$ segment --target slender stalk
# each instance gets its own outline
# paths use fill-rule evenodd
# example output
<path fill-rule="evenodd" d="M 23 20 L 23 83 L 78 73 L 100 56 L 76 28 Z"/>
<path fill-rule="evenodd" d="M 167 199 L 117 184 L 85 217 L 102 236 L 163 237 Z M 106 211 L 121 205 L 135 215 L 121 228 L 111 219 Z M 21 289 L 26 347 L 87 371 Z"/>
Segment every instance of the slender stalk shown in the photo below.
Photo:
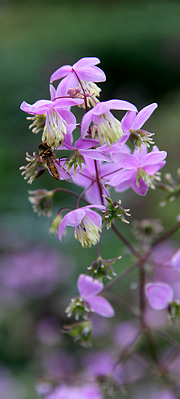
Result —
<path fill-rule="evenodd" d="M 140 255 L 128 241 L 117 229 L 113 223 L 112 224 L 111 226 L 112 228 L 115 233 L 128 248 L 133 255 L 139 259 L 141 259 L 141 256 Z"/>
<path fill-rule="evenodd" d="M 57 188 L 53 190 L 52 189 L 53 194 L 56 194 L 58 192 L 62 192 L 75 196 L 77 198 L 79 198 L 79 194 L 78 194 L 75 192 L 71 190 L 64 188 Z M 89 203 L 86 199 L 81 197 L 80 199 L 85 202 L 85 203 L 89 205 Z"/>
<path fill-rule="evenodd" d="M 142 328 L 145 328 L 145 322 L 144 318 L 145 312 L 146 303 L 145 292 L 145 271 L 143 265 L 139 268 L 140 286 L 140 300 L 141 318 L 141 322 Z"/>
<path fill-rule="evenodd" d="M 101 294 L 103 293 L 113 286 L 127 275 L 133 271 L 139 266 L 139 262 L 137 262 L 135 263 L 127 269 L 125 270 L 118 276 L 113 280 L 111 281 L 107 284 L 106 285 L 101 292 Z"/>

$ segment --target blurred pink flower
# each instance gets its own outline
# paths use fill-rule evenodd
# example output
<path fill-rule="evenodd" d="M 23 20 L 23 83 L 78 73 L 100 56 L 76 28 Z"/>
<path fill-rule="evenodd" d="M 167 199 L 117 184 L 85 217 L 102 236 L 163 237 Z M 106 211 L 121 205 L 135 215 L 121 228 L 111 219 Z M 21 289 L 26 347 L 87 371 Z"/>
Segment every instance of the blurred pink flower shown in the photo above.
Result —
<path fill-rule="evenodd" d="M 55 389 L 52 393 L 45 397 L 45 399 L 102 399 L 102 396 L 100 390 L 95 384 L 89 385 L 88 384 L 83 386 L 68 386 L 64 384 Z"/>
<path fill-rule="evenodd" d="M 40 245 L 28 251 L 3 256 L 1 260 L 0 278 L 1 294 L 2 299 L 2 294 L 11 298 L 18 296 L 29 297 L 47 295 L 52 292 L 59 282 L 59 281 L 64 282 L 68 277 L 68 269 L 64 267 L 64 263 L 69 260 L 62 255 L 44 245 Z"/>
<path fill-rule="evenodd" d="M 154 309 L 159 310 L 165 309 L 172 300 L 173 300 L 174 294 L 173 290 L 170 285 L 161 282 L 157 282 L 155 283 L 148 283 L 145 288 L 146 297 L 147 297 L 149 303 Z"/>
<path fill-rule="evenodd" d="M 80 295 L 86 303 L 90 306 L 91 310 L 100 315 L 106 317 L 113 317 L 114 315 L 114 311 L 112 307 L 106 299 L 97 295 L 102 291 L 103 287 L 103 283 L 100 283 L 98 280 L 94 280 L 92 277 L 84 275 L 85 274 L 80 274 L 77 285 L 78 285 L 78 288 Z"/>

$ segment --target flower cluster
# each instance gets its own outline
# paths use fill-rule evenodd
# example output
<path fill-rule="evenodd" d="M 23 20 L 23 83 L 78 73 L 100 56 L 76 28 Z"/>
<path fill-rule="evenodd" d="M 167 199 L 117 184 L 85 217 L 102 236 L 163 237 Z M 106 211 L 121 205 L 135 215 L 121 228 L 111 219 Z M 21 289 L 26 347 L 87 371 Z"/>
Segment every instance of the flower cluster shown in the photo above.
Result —
<path fill-rule="evenodd" d="M 128 357 L 126 351 L 148 328 L 146 311 L 148 307 L 155 310 L 165 310 L 173 317 L 180 316 L 180 309 L 176 286 L 175 277 L 180 272 L 180 249 L 161 263 L 156 259 L 153 246 L 156 238 L 162 231 L 162 224 L 156 219 L 146 220 L 134 223 L 134 231 L 140 247 L 134 248 L 115 226 L 118 222 L 129 223 L 130 209 L 122 206 L 118 194 L 131 188 L 137 194 L 145 196 L 150 188 L 160 187 L 160 171 L 166 163 L 167 152 L 159 149 L 152 140 L 153 133 L 146 131 L 143 126 L 158 106 L 155 102 L 146 106 L 138 112 L 137 107 L 126 100 L 114 99 L 100 102 L 99 98 L 101 90 L 96 83 L 106 81 L 105 73 L 96 65 L 101 61 L 94 57 L 81 59 L 72 66 L 66 65 L 56 70 L 50 78 L 50 100 L 38 100 L 32 105 L 23 101 L 21 109 L 29 114 L 32 122 L 29 127 L 34 134 L 43 133 L 39 142 L 39 154 L 27 155 L 28 165 L 22 167 L 24 176 L 30 184 L 47 169 L 50 175 L 57 182 L 65 179 L 71 186 L 78 186 L 82 188 L 80 195 L 68 188 L 60 187 L 53 190 L 43 190 L 29 191 L 29 199 L 35 212 L 41 215 L 51 216 L 53 209 L 53 198 L 56 193 L 64 191 L 77 199 L 73 209 L 61 207 L 51 223 L 50 231 L 58 234 L 59 241 L 66 240 L 63 236 L 67 226 L 73 227 L 75 239 L 85 248 L 97 245 L 97 260 L 87 267 L 87 271 L 80 274 L 77 283 L 79 296 L 72 298 L 66 310 L 67 316 L 75 319 L 73 324 L 64 326 L 64 331 L 87 347 L 90 343 L 92 332 L 92 319 L 93 313 L 106 318 L 114 317 L 115 312 L 109 301 L 101 294 L 131 271 L 139 266 L 140 286 L 140 300 L 141 326 L 117 361 L 115 367 L 109 373 L 108 378 L 112 377 L 111 373 L 115 370 L 117 375 L 113 382 L 128 381 L 122 373 L 120 363 L 122 357 Z M 129 271 L 124 270 L 113 280 L 104 286 L 103 279 L 116 276 L 111 264 L 122 257 L 103 260 L 100 249 L 100 241 L 105 226 L 112 229 L 136 259 L 136 263 L 130 266 Z M 84 399 L 91 397 L 101 398 L 99 388 L 69 387 L 64 384 L 48 395 L 47 399 L 78 397 Z M 174 196 L 179 194 L 179 182 L 173 185 L 172 180 L 166 188 Z M 83 119 L 77 121 L 74 112 L 75 107 L 83 108 Z M 166 267 L 171 273 L 172 281 L 168 280 L 164 274 Z M 116 192 L 116 201 L 112 197 L 113 188 Z M 123 117 L 118 119 L 119 111 L 123 112 Z M 177 225 L 173 231 L 180 227 L 180 220 Z M 58 80 L 57 88 L 52 84 Z M 165 234 L 162 242 L 169 235 Z M 155 244 L 157 248 L 161 240 Z M 114 300 L 115 305 L 120 302 Z"/>

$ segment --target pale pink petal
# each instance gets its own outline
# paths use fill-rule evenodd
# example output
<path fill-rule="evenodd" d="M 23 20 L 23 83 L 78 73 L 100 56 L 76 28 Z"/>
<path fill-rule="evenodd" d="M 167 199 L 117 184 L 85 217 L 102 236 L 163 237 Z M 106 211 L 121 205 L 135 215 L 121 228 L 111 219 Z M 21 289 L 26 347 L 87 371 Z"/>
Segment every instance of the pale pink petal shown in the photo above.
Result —
<path fill-rule="evenodd" d="M 78 290 L 80 294 L 85 300 L 95 296 L 96 295 L 101 292 L 104 286 L 102 282 L 101 284 L 98 280 L 92 278 L 92 277 L 84 275 L 85 274 L 80 274 L 77 284 Z"/>
<path fill-rule="evenodd" d="M 55 99 L 56 97 L 56 90 L 52 84 L 50 84 L 49 87 L 50 93 L 51 101 Z"/>
<path fill-rule="evenodd" d="M 180 249 L 178 249 L 173 256 L 171 260 L 172 266 L 177 270 L 180 272 Z"/>
<path fill-rule="evenodd" d="M 137 109 L 134 105 L 127 101 L 122 100 L 118 100 L 114 99 L 115 100 L 110 100 L 103 102 L 98 103 L 92 110 L 95 116 L 96 115 L 101 115 L 112 109 L 117 110 L 125 110 L 136 111 Z M 85 117 L 87 115 L 86 113 Z"/>
<path fill-rule="evenodd" d="M 85 176 L 84 173 L 81 172 L 77 173 L 73 176 L 72 177 L 74 183 L 85 188 L 90 186 L 90 185 L 92 182 L 91 178 L 89 178 L 89 176 L 91 177 L 91 174 L 88 168 L 87 169 L 86 167 L 87 171 Z"/>
<path fill-rule="evenodd" d="M 124 184 L 126 181 L 127 187 L 130 187 L 131 183 L 131 180 L 134 175 L 137 173 L 132 170 L 121 170 L 123 171 L 116 172 L 113 176 L 107 184 L 114 187 L 119 190 L 117 191 L 121 191 L 120 188 L 122 183 Z"/>
<path fill-rule="evenodd" d="M 86 208 L 86 213 L 87 215 L 91 221 L 91 222 L 95 224 L 99 227 L 101 227 L 102 223 L 102 217 L 96 212 Z M 102 208 L 104 208 L 103 205 Z M 96 206 L 97 208 L 97 205 Z"/>
<path fill-rule="evenodd" d="M 79 150 L 80 153 L 85 156 L 94 160 L 104 161 L 109 162 L 111 162 L 111 158 L 110 155 L 107 154 L 103 151 L 104 152 L 96 151 L 96 149 L 93 150 L 91 149 L 87 150 Z"/>
<path fill-rule="evenodd" d="M 73 67 L 75 70 L 80 68 L 84 68 L 88 66 L 95 65 L 99 64 L 100 62 L 99 58 L 95 57 L 83 57 L 74 64 Z"/>
<path fill-rule="evenodd" d="M 114 153 L 112 151 L 111 157 L 112 155 L 112 160 L 116 163 L 118 167 L 121 167 L 132 170 L 132 169 L 135 170 L 138 168 L 139 164 L 139 163 L 137 159 L 133 154 L 121 153 L 122 152 L 116 153 L 118 152 Z"/>
<path fill-rule="evenodd" d="M 106 76 L 104 72 L 99 68 L 95 66 L 89 67 L 91 66 L 84 68 L 84 70 L 82 69 L 76 69 L 77 74 L 80 80 L 82 80 L 90 82 L 101 82 L 106 80 Z"/>
<path fill-rule="evenodd" d="M 130 130 L 128 129 L 132 128 L 134 121 L 136 118 L 136 112 L 134 111 L 128 111 L 122 119 L 121 122 L 121 124 L 123 131 Z"/>
<path fill-rule="evenodd" d="M 157 163 L 157 164 L 145 166 L 143 166 L 143 168 L 147 174 L 152 175 L 159 171 L 166 163 L 166 161 L 164 161 Z"/>
<path fill-rule="evenodd" d="M 170 285 L 163 283 L 150 283 L 146 285 L 145 290 L 146 296 L 151 307 L 157 310 L 165 309 L 168 305 L 168 303 L 172 301 L 174 295 L 173 290 Z"/>
<path fill-rule="evenodd" d="M 33 104 L 32 105 L 27 103 L 24 100 L 20 107 L 21 110 L 30 114 L 42 114 L 47 112 L 49 108 L 53 106 L 53 102 L 49 100 L 39 100 Z"/>
<path fill-rule="evenodd" d="M 20 108 L 21 110 L 30 114 L 33 112 L 31 111 L 32 109 L 32 104 L 26 103 L 28 102 L 23 101 L 20 106 Z"/>
<path fill-rule="evenodd" d="M 70 73 L 71 73 L 72 69 L 72 66 L 68 65 L 64 65 L 66 66 L 63 66 L 58 69 L 51 75 L 50 79 L 50 83 L 51 83 L 56 80 L 60 79 L 66 76 Z"/>
<path fill-rule="evenodd" d="M 58 239 L 61 241 L 64 229 L 65 229 L 68 224 L 68 226 L 72 226 L 74 227 L 78 225 L 81 221 L 85 215 L 86 213 L 84 210 L 84 208 L 80 208 L 70 212 L 67 214 L 65 216 L 60 224 L 58 232 Z"/>
<path fill-rule="evenodd" d="M 108 301 L 104 298 L 99 296 L 95 296 L 95 297 L 88 298 L 88 302 L 92 310 L 96 313 L 102 316 L 107 317 L 113 317 L 115 314 L 114 310 Z"/>
<path fill-rule="evenodd" d="M 144 107 L 137 115 L 133 125 L 133 129 L 140 129 L 145 122 L 146 122 L 157 107 L 158 105 L 157 103 L 153 103 L 148 106 Z"/>
<path fill-rule="evenodd" d="M 95 183 L 86 191 L 85 196 L 85 197 L 89 203 L 93 204 L 95 202 L 97 204 L 102 204 L 102 199 L 99 191 L 99 187 L 97 183 Z M 106 192 L 102 187 L 102 194 L 107 196 L 108 195 L 108 191 L 106 187 Z"/>
<path fill-rule="evenodd" d="M 79 87 L 79 82 L 77 76 L 73 73 L 71 73 L 60 82 L 57 88 L 57 96 L 63 96 L 67 95 L 67 93 L 68 89 L 72 88 L 76 88 Z"/>
<path fill-rule="evenodd" d="M 75 125 L 74 128 L 76 127 L 76 119 L 73 113 L 67 110 L 62 109 L 62 108 L 60 109 L 56 108 L 56 110 L 67 123 L 68 124 L 70 124 Z"/>
<path fill-rule="evenodd" d="M 82 104 L 83 103 L 83 99 L 77 98 L 56 98 L 53 102 L 54 105 L 52 106 L 55 108 L 65 108 Z"/>
<path fill-rule="evenodd" d="M 158 163 L 163 160 L 167 157 L 167 152 L 165 151 L 161 151 L 155 152 L 151 151 L 153 152 L 147 154 L 141 161 L 141 165 L 143 169 L 146 165 L 147 166 Z"/>
<path fill-rule="evenodd" d="M 137 194 L 145 196 L 148 190 L 148 186 L 141 177 L 141 180 L 140 178 L 139 185 L 137 185 L 136 180 L 136 175 L 134 175 L 131 180 L 131 186 L 134 191 L 137 193 Z"/>
<path fill-rule="evenodd" d="M 89 126 L 91 123 L 93 119 L 94 115 L 94 108 L 93 108 L 84 115 L 81 122 L 81 137 L 84 139 L 86 135 L 89 128 Z"/>
<path fill-rule="evenodd" d="M 47 100 L 39 100 L 33 104 L 31 110 L 32 113 L 35 114 L 42 115 L 40 114 L 45 114 L 47 113 L 49 109 L 53 108 L 54 104 L 53 101 Z"/>
<path fill-rule="evenodd" d="M 98 140 L 94 139 L 80 139 L 82 138 L 79 139 L 75 142 L 74 147 L 78 149 L 88 149 L 98 145 Z"/>

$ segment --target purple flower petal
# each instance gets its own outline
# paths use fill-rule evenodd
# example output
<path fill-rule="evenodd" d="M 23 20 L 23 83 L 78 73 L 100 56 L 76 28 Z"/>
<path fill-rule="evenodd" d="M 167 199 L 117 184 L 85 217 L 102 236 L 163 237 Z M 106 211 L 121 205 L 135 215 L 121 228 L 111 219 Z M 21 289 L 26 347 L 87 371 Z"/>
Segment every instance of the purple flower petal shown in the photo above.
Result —
<path fill-rule="evenodd" d="M 99 227 L 101 227 L 102 223 L 102 217 L 96 212 L 90 209 L 86 209 L 86 213 L 87 215 L 91 221 L 91 222 L 95 224 Z"/>
<path fill-rule="evenodd" d="M 114 310 L 108 301 L 104 298 L 99 296 L 95 296 L 95 297 L 88 298 L 88 302 L 92 310 L 96 313 L 102 316 L 107 317 L 113 317 L 115 314 Z"/>
<path fill-rule="evenodd" d="M 79 139 L 75 142 L 74 147 L 78 149 L 83 149 L 83 150 L 91 148 L 98 145 L 99 144 L 98 140 L 94 139 L 80 139 L 82 138 Z"/>
<path fill-rule="evenodd" d="M 79 79 L 90 82 L 101 82 L 106 80 L 106 76 L 104 72 L 99 68 L 95 66 L 88 66 L 90 67 L 86 67 L 84 70 L 76 69 L 77 74 L 79 78 Z"/>
<path fill-rule="evenodd" d="M 100 62 L 99 58 L 95 57 L 83 57 L 74 64 L 73 67 L 75 70 L 81 68 L 88 67 L 86 66 L 96 65 L 100 63 Z"/>
<path fill-rule="evenodd" d="M 122 167 L 130 170 L 133 169 L 133 170 L 138 168 L 139 164 L 139 163 L 136 157 L 132 154 L 123 153 L 119 152 L 120 153 L 113 153 L 112 151 L 112 160 L 116 162 L 118 167 Z"/>
<path fill-rule="evenodd" d="M 178 249 L 173 256 L 171 260 L 172 266 L 177 270 L 180 272 L 180 249 Z"/>
<path fill-rule="evenodd" d="M 78 290 L 80 294 L 86 301 L 87 298 L 89 303 L 89 298 L 93 297 L 102 291 L 103 287 L 104 287 L 102 282 L 101 284 L 98 280 L 94 280 L 92 277 L 84 275 L 85 274 L 80 274 L 77 284 Z"/>
<path fill-rule="evenodd" d="M 157 103 L 153 103 L 143 108 L 137 115 L 133 125 L 132 128 L 136 129 L 140 129 L 145 122 L 146 122 L 157 107 L 158 105 Z"/>
<path fill-rule="evenodd" d="M 167 304 L 173 300 L 174 293 L 173 290 L 170 285 L 169 285 L 165 283 L 150 283 L 146 285 L 145 290 L 146 296 L 151 307 L 157 310 L 161 310 L 166 308 L 169 305 Z"/>
<path fill-rule="evenodd" d="M 121 121 L 121 125 L 123 130 L 124 131 L 128 130 L 133 127 L 133 124 L 136 118 L 136 112 L 134 111 L 128 111 L 122 119 Z"/>
<path fill-rule="evenodd" d="M 136 176 L 135 174 L 132 178 L 131 182 L 131 186 L 134 191 L 137 193 L 137 194 L 145 196 L 148 190 L 148 185 L 144 182 L 145 181 L 141 178 L 139 182 L 139 186 L 137 186 L 136 177 Z"/>
<path fill-rule="evenodd" d="M 81 221 L 85 215 L 86 213 L 84 210 L 84 208 L 80 208 L 70 212 L 67 214 L 65 216 L 60 224 L 58 231 L 58 239 L 61 241 L 63 234 L 64 231 L 67 225 L 70 226 L 74 226 L 74 227 L 78 225 Z"/>
<path fill-rule="evenodd" d="M 50 93 L 51 101 L 55 99 L 56 97 L 56 90 L 52 84 L 50 84 L 49 87 Z"/>
<path fill-rule="evenodd" d="M 57 96 L 63 96 L 67 94 L 67 90 L 70 88 L 74 88 L 79 86 L 79 82 L 77 76 L 73 73 L 71 73 L 63 79 L 59 84 L 57 88 Z"/>
<path fill-rule="evenodd" d="M 60 79 L 68 75 L 72 70 L 72 66 L 68 65 L 64 65 L 66 66 L 63 66 L 59 68 L 51 75 L 50 79 L 50 83 L 51 83 L 56 80 Z"/>
<path fill-rule="evenodd" d="M 101 115 L 107 112 L 112 109 L 113 110 L 124 110 L 137 111 L 137 109 L 134 105 L 127 101 L 121 100 L 112 99 L 107 101 L 98 103 L 91 111 L 93 111 L 94 115 Z M 85 117 L 87 115 L 86 113 Z"/>

